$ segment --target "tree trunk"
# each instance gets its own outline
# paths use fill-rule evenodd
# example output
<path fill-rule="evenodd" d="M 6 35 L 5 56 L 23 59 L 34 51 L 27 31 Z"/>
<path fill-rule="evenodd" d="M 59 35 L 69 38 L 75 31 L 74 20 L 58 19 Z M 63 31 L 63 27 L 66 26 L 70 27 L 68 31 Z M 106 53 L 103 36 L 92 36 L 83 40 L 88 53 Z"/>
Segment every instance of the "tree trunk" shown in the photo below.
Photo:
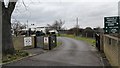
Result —
<path fill-rule="evenodd" d="M 2 51 L 3 55 L 10 54 L 14 54 L 15 51 L 14 48 L 12 40 L 11 27 L 11 15 L 13 11 L 15 6 L 14 2 L 10 2 L 10 4 L 9 4 L 7 9 L 5 6 L 3 1 L 2 4 Z M 12 3 L 13 3 L 13 4 L 12 5 Z M 10 6 L 11 6 L 11 7 L 10 8 Z"/>
<path fill-rule="evenodd" d="M 11 17 L 8 11 L 7 12 L 7 8 L 6 8 L 1 11 L 3 11 L 2 20 L 2 46 L 3 44 L 2 48 L 3 52 L 2 50 L 3 54 L 13 54 L 14 53 L 14 49 L 12 41 L 11 29 L 11 25 L 10 20 L 11 22 Z"/>
<path fill-rule="evenodd" d="M 2 4 L 0 0 L 0 62 L 1 64 L 2 54 Z"/>

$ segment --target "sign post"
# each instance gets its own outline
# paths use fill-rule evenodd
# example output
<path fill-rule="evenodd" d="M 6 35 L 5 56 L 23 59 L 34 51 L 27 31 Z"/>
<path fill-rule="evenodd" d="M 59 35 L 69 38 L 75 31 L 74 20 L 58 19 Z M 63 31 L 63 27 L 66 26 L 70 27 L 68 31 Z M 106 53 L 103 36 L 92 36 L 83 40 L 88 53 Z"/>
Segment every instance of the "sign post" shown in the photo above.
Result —
<path fill-rule="evenodd" d="M 105 17 L 104 20 L 104 28 L 105 34 L 113 34 L 120 33 L 120 27 L 119 16 L 115 16 L 113 17 Z"/>

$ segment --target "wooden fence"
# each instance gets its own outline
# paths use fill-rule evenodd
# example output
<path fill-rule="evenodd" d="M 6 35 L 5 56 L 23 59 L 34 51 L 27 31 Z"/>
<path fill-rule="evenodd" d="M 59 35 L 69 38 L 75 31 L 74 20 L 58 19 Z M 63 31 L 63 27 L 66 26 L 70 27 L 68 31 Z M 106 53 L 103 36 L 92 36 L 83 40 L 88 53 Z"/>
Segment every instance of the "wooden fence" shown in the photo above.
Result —
<path fill-rule="evenodd" d="M 109 35 L 103 35 L 103 50 L 107 58 L 112 66 L 120 66 L 120 39 L 118 37 L 114 37 Z"/>

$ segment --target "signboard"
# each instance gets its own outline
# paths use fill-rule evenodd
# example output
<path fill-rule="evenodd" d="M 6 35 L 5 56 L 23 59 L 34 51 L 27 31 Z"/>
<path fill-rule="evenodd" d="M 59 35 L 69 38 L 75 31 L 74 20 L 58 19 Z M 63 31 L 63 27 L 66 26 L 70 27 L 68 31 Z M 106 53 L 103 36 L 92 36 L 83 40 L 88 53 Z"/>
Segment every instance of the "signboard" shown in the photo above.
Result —
<path fill-rule="evenodd" d="M 119 33 L 120 25 L 119 21 L 119 17 L 117 16 L 115 17 L 105 17 L 104 20 L 104 30 L 106 34 L 117 33 Z"/>
<path fill-rule="evenodd" d="M 43 48 L 49 50 L 49 37 L 44 37 L 44 44 Z"/>
<path fill-rule="evenodd" d="M 48 43 L 49 41 L 48 37 L 44 37 L 44 43 Z"/>
<path fill-rule="evenodd" d="M 30 37 L 25 37 L 24 40 L 24 46 L 31 46 L 32 44 L 32 38 Z"/>

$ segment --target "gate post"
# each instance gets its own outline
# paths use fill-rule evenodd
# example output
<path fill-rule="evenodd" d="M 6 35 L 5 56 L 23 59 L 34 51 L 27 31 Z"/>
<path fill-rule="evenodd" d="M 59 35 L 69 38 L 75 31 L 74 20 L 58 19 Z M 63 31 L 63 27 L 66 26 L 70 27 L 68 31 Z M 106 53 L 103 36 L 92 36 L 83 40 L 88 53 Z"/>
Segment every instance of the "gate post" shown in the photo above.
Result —
<path fill-rule="evenodd" d="M 100 51 L 100 34 L 95 33 L 97 34 L 95 34 L 96 40 L 96 46 L 99 51 Z"/>

